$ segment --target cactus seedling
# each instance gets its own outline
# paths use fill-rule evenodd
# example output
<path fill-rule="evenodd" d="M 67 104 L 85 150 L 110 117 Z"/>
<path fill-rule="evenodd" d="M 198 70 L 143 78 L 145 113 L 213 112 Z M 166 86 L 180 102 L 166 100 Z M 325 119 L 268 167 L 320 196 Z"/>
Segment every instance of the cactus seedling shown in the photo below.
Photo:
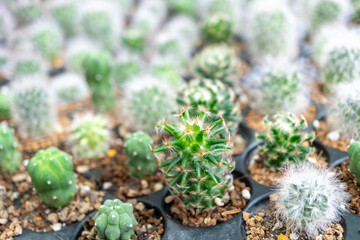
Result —
<path fill-rule="evenodd" d="M 157 124 L 157 129 L 165 131 L 171 135 L 171 139 L 164 139 L 164 144 L 153 149 L 153 153 L 166 152 L 169 154 L 169 158 L 160 162 L 160 166 L 166 177 L 172 193 L 180 198 L 187 207 L 202 209 L 209 209 L 221 206 L 227 202 L 229 198 L 228 194 L 229 190 L 232 186 L 232 175 L 230 174 L 234 167 L 234 163 L 225 157 L 224 153 L 231 150 L 230 141 L 230 136 L 226 128 L 226 124 L 222 118 L 214 121 L 212 121 L 207 112 L 201 111 L 197 117 L 191 117 L 187 108 L 177 115 L 179 122 L 172 124 L 164 120 Z M 227 138 L 221 138 L 220 134 L 228 136 Z"/>
<path fill-rule="evenodd" d="M 207 19 L 204 22 L 202 28 L 202 36 L 205 41 L 212 43 L 228 42 L 231 38 L 233 35 L 232 27 L 233 28 L 231 19 L 227 14 L 223 13 L 219 13 L 212 15 Z"/>
<path fill-rule="evenodd" d="M 147 134 L 141 131 L 132 134 L 126 137 L 125 142 L 125 148 L 128 159 L 127 164 L 128 162 L 128 167 L 131 175 L 138 178 L 142 178 L 150 176 L 153 174 L 156 167 L 155 157 L 150 150 L 149 146 L 153 144 L 151 137 Z"/>
<path fill-rule="evenodd" d="M 74 2 L 67 0 L 62 0 L 55 2 L 51 7 L 51 13 L 52 15 L 59 25 L 67 38 L 73 37 L 75 35 L 76 29 L 75 19 L 77 14 L 76 7 L 74 3 Z"/>
<path fill-rule="evenodd" d="M 18 143 L 14 135 L 14 130 L 11 128 L 7 126 L 6 122 L 2 122 L 0 125 L 0 172 L 3 173 L 15 173 L 19 166 L 20 165 L 21 155 L 20 151 L 17 149 Z"/>
<path fill-rule="evenodd" d="M 341 215 L 344 211 L 344 206 L 349 195 L 345 190 L 345 185 L 339 180 L 334 172 L 324 168 L 318 168 L 308 163 L 299 165 L 291 165 L 286 171 L 284 176 L 279 183 L 277 204 L 279 208 L 277 211 L 277 217 L 282 220 L 293 234 L 304 233 L 310 237 L 314 237 L 326 230 L 330 224 L 335 223 L 340 219 Z"/>
<path fill-rule="evenodd" d="M 106 200 L 95 215 L 94 220 L 97 232 L 97 236 L 101 239 L 116 240 L 130 240 L 135 234 L 133 228 L 138 224 L 133 214 L 133 208 L 131 204 L 122 202 L 118 199 L 113 200 Z"/>
<path fill-rule="evenodd" d="M 357 184 L 360 184 L 360 140 L 353 142 L 348 148 L 348 153 L 350 160 L 350 171 L 355 175 Z"/>
<path fill-rule="evenodd" d="M 72 157 L 68 154 L 54 147 L 50 147 L 46 149 L 38 151 L 33 158 L 30 159 L 28 166 L 28 172 L 32 180 L 34 187 L 40 195 L 41 201 L 51 208 L 57 208 L 66 206 L 71 202 L 76 191 L 76 175 L 73 171 L 73 166 Z"/>
<path fill-rule="evenodd" d="M 314 149 L 305 145 L 304 142 L 310 142 L 314 140 L 314 134 L 304 133 L 298 131 L 307 127 L 307 123 L 303 116 L 301 119 L 292 114 L 280 114 L 274 116 L 275 119 L 274 123 L 265 118 L 264 121 L 268 128 L 266 133 L 257 134 L 257 139 L 261 139 L 265 142 L 259 146 L 259 154 L 265 158 L 265 164 L 270 167 L 274 168 L 277 170 L 282 168 L 291 163 L 299 163 L 305 161 L 307 157 Z"/>

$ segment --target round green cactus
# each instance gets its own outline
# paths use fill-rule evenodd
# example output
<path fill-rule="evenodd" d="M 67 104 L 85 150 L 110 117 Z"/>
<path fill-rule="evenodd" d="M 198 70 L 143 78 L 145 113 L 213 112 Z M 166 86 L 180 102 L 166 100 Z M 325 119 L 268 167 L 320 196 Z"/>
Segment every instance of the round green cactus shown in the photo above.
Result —
<path fill-rule="evenodd" d="M 28 166 L 28 172 L 31 178 L 34 187 L 40 195 L 41 201 L 51 208 L 57 208 L 66 206 L 71 202 L 76 191 L 76 175 L 73 170 L 73 166 L 72 157 L 68 154 L 54 147 L 50 147 L 46 149 L 38 151 L 33 158 L 30 159 Z"/>
<path fill-rule="evenodd" d="M 332 0 L 319 0 L 315 6 L 311 16 L 311 31 L 314 33 L 319 30 L 319 28 L 325 24 L 328 24 L 334 22 L 339 19 L 341 13 L 341 9 L 342 7 L 341 2 L 336 1 Z"/>
<path fill-rule="evenodd" d="M 18 143 L 14 135 L 14 129 L 11 128 L 7 126 L 6 122 L 4 122 L 0 124 L 0 172 L 3 173 L 15 173 L 20 165 L 21 155 L 20 151 L 17 149 Z"/>
<path fill-rule="evenodd" d="M 133 214 L 133 208 L 131 204 L 122 202 L 118 199 L 113 200 L 106 200 L 95 215 L 94 218 L 95 226 L 97 231 L 97 235 L 100 239 L 115 240 L 130 240 L 135 234 L 133 228 L 137 225 L 137 221 Z"/>
<path fill-rule="evenodd" d="M 149 146 L 153 144 L 151 137 L 147 134 L 141 131 L 132 134 L 126 137 L 125 142 L 125 148 L 128 159 L 127 164 L 128 162 L 128 167 L 131 175 L 140 178 L 151 176 L 156 168 L 155 158 L 150 149 Z"/>
<path fill-rule="evenodd" d="M 350 171 L 355 175 L 357 184 L 360 184 L 360 139 L 350 144 L 350 146 L 348 148 L 348 153 L 350 160 Z"/>
<path fill-rule="evenodd" d="M 122 44 L 126 47 L 135 52 L 142 53 L 144 52 L 145 48 L 146 41 L 146 37 L 144 33 L 139 29 L 133 28 L 132 28 L 125 30 L 122 36 Z"/>
<path fill-rule="evenodd" d="M 196 1 L 190 0 L 166 0 L 167 3 L 170 9 L 174 11 L 175 13 L 180 14 L 185 14 L 190 16 L 194 16 L 196 13 Z"/>
<path fill-rule="evenodd" d="M 3 119 L 10 119 L 11 115 L 11 97 L 9 93 L 5 92 L 0 92 L 0 118 Z"/>
<path fill-rule="evenodd" d="M 32 75 L 40 73 L 42 70 L 41 62 L 38 59 L 34 58 L 26 58 L 22 59 L 19 59 L 16 63 L 15 70 L 17 78 L 19 76 Z"/>
<path fill-rule="evenodd" d="M 227 15 L 224 13 L 218 13 L 211 16 L 207 19 L 204 22 L 202 28 L 202 36 L 205 41 L 213 43 L 228 42 L 231 38 L 233 35 L 232 27 L 233 29 L 231 18 Z"/>
<path fill-rule="evenodd" d="M 42 16 L 42 12 L 41 7 L 39 1 L 18 1 L 18 3 L 12 3 L 12 7 L 11 5 L 10 8 L 14 15 L 18 24 L 21 25 L 26 24 L 32 22 L 37 19 L 38 19 Z"/>
<path fill-rule="evenodd" d="M 70 1 L 63 1 L 59 2 L 55 2 L 55 3 L 51 8 L 51 13 L 52 15 L 59 25 L 67 38 L 73 37 L 75 35 L 76 31 L 76 27 L 75 20 L 77 12 L 75 3 Z"/>

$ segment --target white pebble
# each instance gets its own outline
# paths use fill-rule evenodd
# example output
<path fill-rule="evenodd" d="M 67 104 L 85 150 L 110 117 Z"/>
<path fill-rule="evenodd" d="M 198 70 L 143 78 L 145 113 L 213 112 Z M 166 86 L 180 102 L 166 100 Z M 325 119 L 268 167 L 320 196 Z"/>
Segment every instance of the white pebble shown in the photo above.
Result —
<path fill-rule="evenodd" d="M 104 182 L 103 185 L 103 189 L 106 190 L 110 188 L 113 184 L 110 182 Z"/>
<path fill-rule="evenodd" d="M 224 206 L 224 202 L 219 198 L 215 198 L 215 202 L 217 206 Z"/>
<path fill-rule="evenodd" d="M 320 122 L 318 120 L 314 120 L 313 123 L 314 128 L 317 129 L 320 127 Z"/>
<path fill-rule="evenodd" d="M 52 225 L 51 226 L 54 231 L 58 231 L 61 230 L 62 226 L 62 224 L 60 223 L 56 223 Z"/>
<path fill-rule="evenodd" d="M 340 133 L 337 131 L 333 131 L 327 134 L 327 138 L 332 141 L 336 141 L 340 139 Z"/>
<path fill-rule="evenodd" d="M 28 166 L 29 160 L 27 159 L 23 161 L 23 165 L 25 166 Z"/>
<path fill-rule="evenodd" d="M 242 197 L 247 200 L 249 200 L 251 197 L 251 193 L 246 189 L 242 190 L 241 194 L 242 192 Z"/>
<path fill-rule="evenodd" d="M 317 162 L 315 158 L 309 157 L 307 159 L 310 163 L 315 164 Z"/>

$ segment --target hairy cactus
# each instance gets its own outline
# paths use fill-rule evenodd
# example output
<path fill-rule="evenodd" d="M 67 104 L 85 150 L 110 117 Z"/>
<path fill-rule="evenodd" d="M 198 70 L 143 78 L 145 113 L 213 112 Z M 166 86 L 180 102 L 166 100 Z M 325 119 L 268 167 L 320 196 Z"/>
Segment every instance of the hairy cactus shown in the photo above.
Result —
<path fill-rule="evenodd" d="M 76 32 L 76 17 L 77 11 L 75 3 L 71 1 L 67 0 L 59 0 L 54 2 L 50 8 L 51 12 L 52 15 L 57 22 L 61 28 L 66 38 L 70 38 L 74 36 Z"/>
<path fill-rule="evenodd" d="M 72 147 L 72 151 L 74 155 L 82 158 L 95 158 L 105 155 L 109 148 L 110 132 L 107 128 L 107 120 L 100 116 L 92 116 L 88 115 L 74 123 L 73 131 L 69 138 Z"/>
<path fill-rule="evenodd" d="M 240 116 L 239 109 L 235 102 L 235 93 L 229 88 L 224 85 L 221 81 L 214 79 L 215 80 L 205 79 L 196 79 L 198 80 L 193 80 L 181 91 L 182 95 L 176 99 L 179 105 L 186 107 L 187 106 L 193 107 L 189 110 L 192 115 L 197 113 L 203 108 L 199 108 L 200 106 L 204 108 L 208 111 L 215 115 L 220 119 L 220 115 L 222 116 L 227 124 L 229 129 L 232 134 L 235 134 L 238 125 L 240 121 Z"/>
<path fill-rule="evenodd" d="M 146 41 L 146 37 L 141 30 L 135 28 L 131 28 L 126 30 L 125 30 L 122 36 L 122 44 L 126 47 L 132 51 L 143 54 L 142 53 L 144 52 L 145 48 Z"/>
<path fill-rule="evenodd" d="M 113 69 L 113 74 L 116 84 L 121 85 L 122 85 L 127 82 L 133 77 L 134 77 L 139 74 L 140 74 L 144 64 L 141 58 L 135 54 L 130 53 L 126 51 L 124 51 L 119 54 L 115 61 Z"/>
<path fill-rule="evenodd" d="M 350 171 L 355 175 L 357 184 L 360 184 L 360 140 L 353 142 L 348 148 L 348 153 L 350 160 Z"/>
<path fill-rule="evenodd" d="M 212 43 L 230 42 L 229 41 L 233 35 L 231 18 L 227 14 L 223 13 L 219 13 L 212 15 L 207 19 L 203 22 L 202 29 L 202 36 L 205 41 Z"/>
<path fill-rule="evenodd" d="M 8 1 L 10 2 L 8 6 L 11 11 L 15 17 L 18 24 L 21 25 L 25 24 L 30 23 L 40 18 L 42 15 L 41 5 L 39 0 L 27 1 L 29 0 L 22 0 L 18 1 Z"/>
<path fill-rule="evenodd" d="M 233 53 L 230 48 L 225 45 L 213 45 L 207 47 L 198 54 L 195 59 L 195 71 L 197 75 L 201 78 L 216 79 L 220 80 L 227 84 L 232 84 L 235 71 L 235 65 L 236 60 Z"/>
<path fill-rule="evenodd" d="M 175 88 L 179 87 L 183 81 L 183 80 L 180 74 L 179 69 L 176 64 L 170 62 L 165 58 L 153 58 L 153 61 L 151 65 L 152 74 L 156 77 L 162 80 L 167 82 L 167 83 Z"/>
<path fill-rule="evenodd" d="M 131 175 L 138 178 L 142 178 L 150 176 L 153 174 L 156 167 L 155 157 L 150 150 L 149 146 L 153 144 L 151 137 L 147 134 L 141 131 L 132 134 L 126 137 L 125 142 L 125 148 L 128 159 L 127 164 L 128 162 L 128 167 Z"/>
<path fill-rule="evenodd" d="M 172 193 L 180 198 L 187 207 L 199 209 L 209 209 L 221 206 L 228 201 L 228 197 L 229 190 L 232 186 L 232 177 L 231 172 L 234 167 L 234 163 L 224 156 L 224 153 L 231 150 L 230 141 L 230 136 L 227 131 L 226 124 L 223 119 L 212 121 L 208 116 L 206 112 L 202 111 L 197 117 L 191 118 L 187 109 L 177 115 L 180 121 L 173 124 L 163 120 L 157 126 L 158 129 L 163 130 L 171 135 L 171 139 L 165 139 L 164 144 L 153 149 L 153 153 L 166 152 L 170 155 L 167 159 L 160 162 L 160 166 L 165 174 Z M 228 136 L 228 138 L 222 138 L 218 135 L 223 134 Z"/>
<path fill-rule="evenodd" d="M 344 206 L 348 197 L 344 184 L 337 178 L 336 173 L 324 168 L 318 168 L 308 163 L 307 164 L 295 165 L 290 166 L 285 172 L 285 176 L 279 182 L 277 193 L 279 196 L 277 200 L 278 209 L 277 214 L 278 219 L 282 220 L 293 234 L 299 234 L 303 233 L 312 238 L 322 233 L 328 228 L 330 224 L 335 223 L 340 220 L 341 215 L 344 211 Z"/>
<path fill-rule="evenodd" d="M 15 66 L 15 72 L 17 77 L 21 77 L 23 76 L 30 75 L 41 74 L 43 70 L 42 64 L 40 60 L 39 59 L 27 56 L 26 57 L 22 57 L 22 58 L 17 60 Z"/>
<path fill-rule="evenodd" d="M 264 140 L 263 144 L 259 146 L 259 154 L 264 157 L 265 163 L 266 166 L 274 168 L 278 170 L 286 166 L 287 164 L 304 162 L 309 154 L 313 151 L 313 147 L 306 146 L 306 143 L 312 142 L 315 137 L 313 133 L 303 133 L 298 131 L 307 127 L 307 122 L 302 116 L 301 120 L 292 114 L 280 114 L 274 116 L 275 120 L 274 123 L 265 118 L 264 121 L 268 128 L 266 133 L 257 134 L 257 139 Z"/>
<path fill-rule="evenodd" d="M 190 0 L 166 0 L 168 7 L 176 13 L 179 14 L 185 14 L 190 16 L 194 16 L 196 13 L 196 1 Z"/>
<path fill-rule="evenodd" d="M 14 129 L 11 128 L 7 126 L 6 122 L 2 122 L 0 125 L 0 172 L 3 173 L 15 173 L 20 165 L 21 155 L 20 151 L 17 149 L 18 143 L 14 135 Z"/>
<path fill-rule="evenodd" d="M 12 99 L 10 93 L 3 91 L 1 91 L 0 94 L 0 119 L 10 119 L 11 115 L 11 107 Z"/>
<path fill-rule="evenodd" d="M 133 214 L 133 208 L 131 204 L 122 202 L 118 199 L 113 200 L 106 200 L 95 215 L 94 220 L 97 232 L 97 236 L 101 239 L 116 240 L 130 240 L 135 234 L 133 228 L 138 224 Z"/>
<path fill-rule="evenodd" d="M 69 72 L 64 74 L 56 76 L 52 81 L 52 85 L 58 102 L 61 103 L 67 103 L 80 101 L 85 99 L 88 95 L 88 87 L 84 78 L 80 75 L 79 75 Z"/>
<path fill-rule="evenodd" d="M 115 105 L 115 90 L 113 85 L 112 76 L 112 70 L 111 59 L 110 55 L 106 52 L 102 51 L 91 53 L 86 56 L 83 62 L 83 66 L 86 80 L 92 92 L 92 100 L 95 105 L 97 111 L 104 112 L 109 111 L 114 109 Z"/>
<path fill-rule="evenodd" d="M 33 158 L 30 159 L 28 166 L 28 172 L 31 178 L 34 187 L 40 195 L 41 201 L 51 208 L 57 208 L 66 206 L 71 202 L 76 191 L 76 175 L 73 170 L 73 166 L 72 157 L 68 154 L 54 147 L 50 147 L 46 149 L 38 151 Z"/>

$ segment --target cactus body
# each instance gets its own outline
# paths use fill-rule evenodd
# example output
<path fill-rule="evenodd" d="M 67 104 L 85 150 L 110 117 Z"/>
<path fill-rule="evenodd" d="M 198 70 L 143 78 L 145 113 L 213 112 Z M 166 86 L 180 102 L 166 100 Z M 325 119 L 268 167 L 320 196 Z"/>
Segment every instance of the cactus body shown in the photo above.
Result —
<path fill-rule="evenodd" d="M 70 1 L 60 1 L 62 2 L 55 3 L 51 8 L 51 13 L 61 28 L 67 38 L 73 37 L 75 35 L 76 31 L 76 26 L 75 21 L 76 15 L 77 13 L 75 4 Z"/>
<path fill-rule="evenodd" d="M 128 167 L 131 175 L 138 178 L 142 178 L 150 176 L 153 174 L 156 167 L 155 157 L 150 150 L 149 146 L 153 144 L 151 137 L 147 134 L 141 131 L 132 134 L 127 137 L 125 141 L 125 148 L 127 155 L 128 159 L 127 164 L 128 162 Z"/>
<path fill-rule="evenodd" d="M 3 173 L 15 173 L 20 165 L 21 155 L 20 151 L 17 149 L 18 143 L 14 135 L 14 130 L 11 128 L 7 126 L 5 122 L 4 122 L 0 124 L 0 172 Z"/>
<path fill-rule="evenodd" d="M 94 220 L 97 232 L 97 236 L 101 239 L 114 240 L 130 240 L 135 234 L 133 228 L 136 226 L 137 222 L 133 214 L 133 209 L 131 204 L 122 202 L 118 199 L 113 200 L 106 200 L 95 215 Z"/>
<path fill-rule="evenodd" d="M 231 19 L 227 14 L 223 13 L 218 13 L 211 16 L 207 19 L 204 22 L 202 28 L 202 36 L 205 41 L 212 43 L 214 43 L 229 42 L 229 41 L 233 35 L 233 33 L 232 28 L 233 28 Z"/>
<path fill-rule="evenodd" d="M 134 28 L 124 31 L 122 37 L 122 44 L 129 49 L 135 52 L 139 53 L 143 53 L 145 49 L 146 40 L 146 36 L 143 33 L 143 32 L 138 29 Z"/>
<path fill-rule="evenodd" d="M 335 0 L 319 0 L 315 6 L 314 7 L 311 17 L 311 31 L 314 32 L 318 31 L 321 26 L 334 22 L 339 19 L 341 12 L 341 4 Z"/>
<path fill-rule="evenodd" d="M 56 94 L 57 100 L 57 102 L 62 103 L 76 102 L 79 101 L 84 100 L 88 95 L 88 87 L 86 83 L 86 82 L 82 76 L 72 73 L 65 73 L 54 78 L 52 82 L 54 90 Z"/>
<path fill-rule="evenodd" d="M 32 22 L 38 19 L 42 16 L 42 11 L 40 6 L 40 2 L 37 0 L 33 0 L 35 1 L 23 1 L 11 2 L 8 6 L 11 11 L 16 19 L 16 22 L 20 25 L 27 24 Z"/>
<path fill-rule="evenodd" d="M 67 205 L 71 202 L 76 191 L 76 175 L 73 171 L 73 166 L 72 157 L 68 154 L 54 147 L 50 147 L 45 150 L 38 151 L 34 157 L 29 161 L 28 168 L 28 172 L 32 180 L 32 183 L 34 187 L 40 195 L 41 201 L 45 203 L 48 207 L 55 208 L 63 207 Z"/>
<path fill-rule="evenodd" d="M 350 171 L 355 175 L 357 184 L 360 184 L 360 140 L 353 142 L 348 148 L 348 153 L 350 160 Z"/>
<path fill-rule="evenodd" d="M 21 59 L 16 62 L 15 70 L 17 78 L 19 76 L 34 75 L 40 73 L 42 70 L 41 62 L 37 59 Z"/>
<path fill-rule="evenodd" d="M 0 92 L 0 118 L 3 119 L 10 119 L 11 115 L 11 97 L 9 93 L 5 92 Z"/>

